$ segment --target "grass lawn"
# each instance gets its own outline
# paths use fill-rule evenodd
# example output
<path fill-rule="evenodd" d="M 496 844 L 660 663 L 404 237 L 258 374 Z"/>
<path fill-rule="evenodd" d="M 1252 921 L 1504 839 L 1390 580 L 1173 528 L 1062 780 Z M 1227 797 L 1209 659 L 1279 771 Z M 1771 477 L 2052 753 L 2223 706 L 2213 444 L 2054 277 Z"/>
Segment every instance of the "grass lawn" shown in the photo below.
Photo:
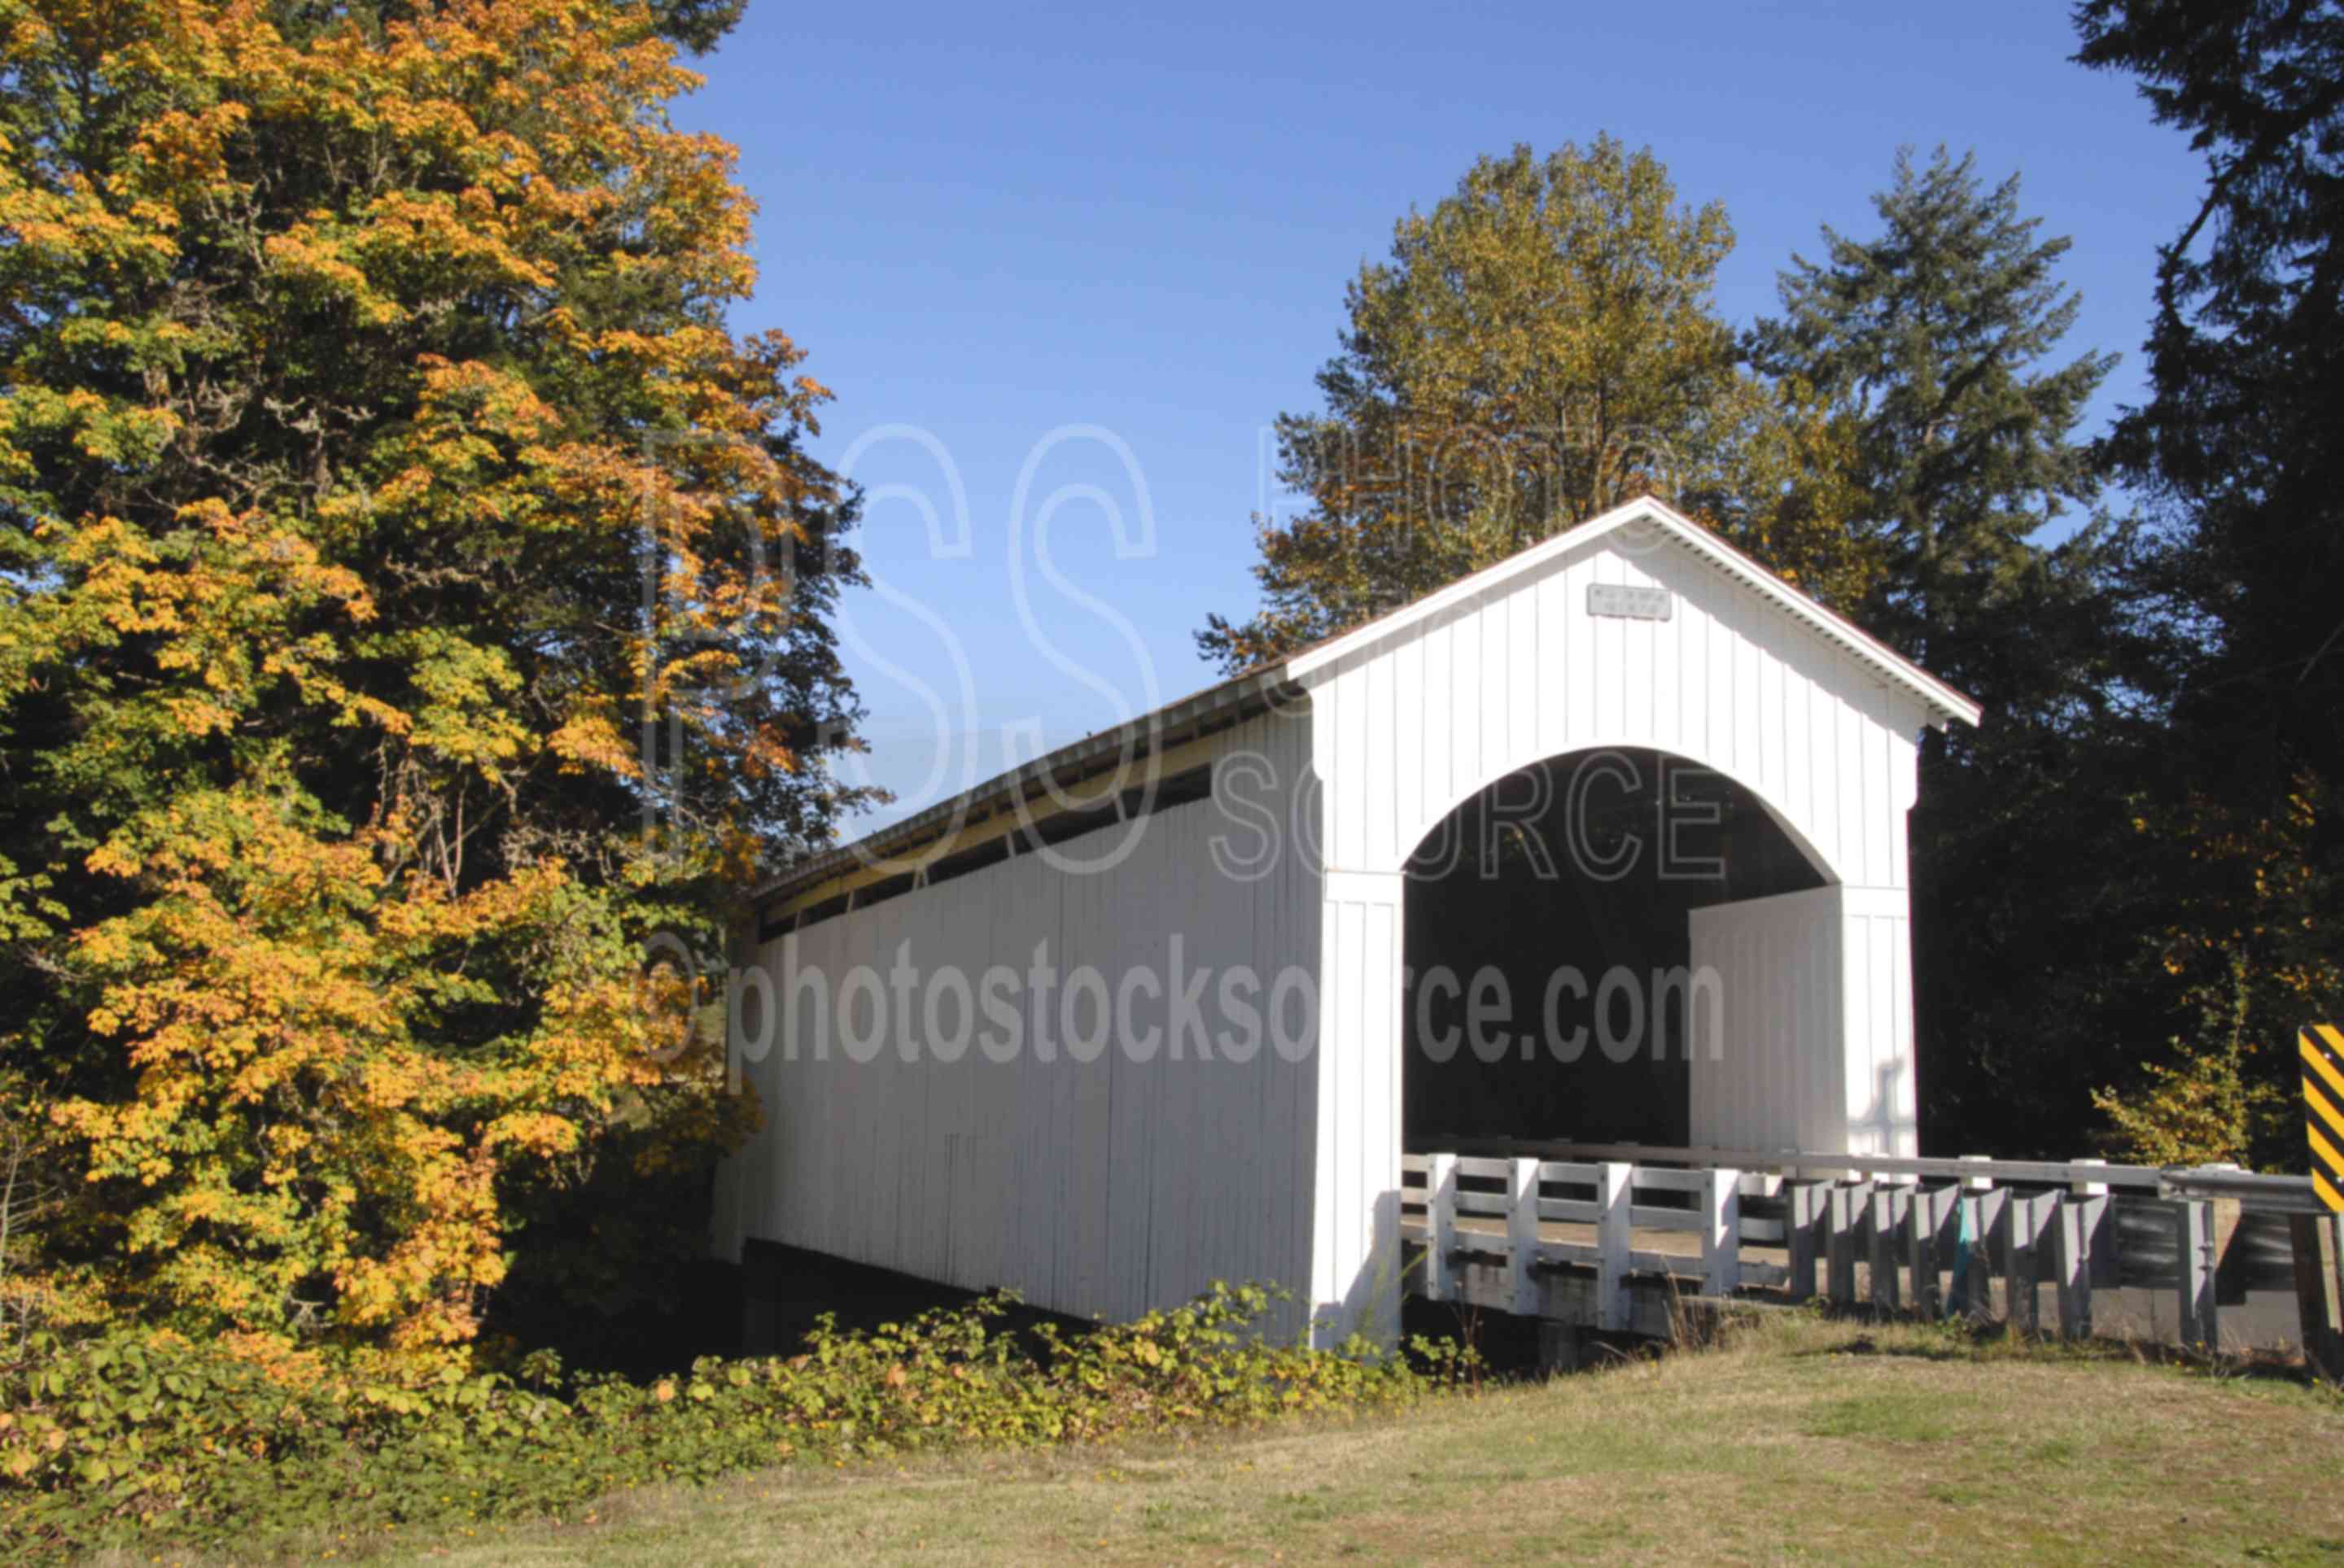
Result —
<path fill-rule="evenodd" d="M 996 1454 L 811 1473 L 779 1470 L 706 1490 L 649 1490 L 611 1497 L 585 1520 L 359 1550 L 371 1559 L 481 1564 L 943 1562 L 1081 1563 L 1396 1561 L 1693 1560 L 1881 1563 L 1919 1557 L 1970 1561 L 2344 1563 L 2344 1402 L 2294 1383 L 2145 1366 L 2124 1355 L 1972 1345 L 1928 1329 L 1796 1319 L 1765 1324 L 1731 1350 L 1692 1352 L 1430 1405 L 1412 1414 L 1161 1444 Z"/>

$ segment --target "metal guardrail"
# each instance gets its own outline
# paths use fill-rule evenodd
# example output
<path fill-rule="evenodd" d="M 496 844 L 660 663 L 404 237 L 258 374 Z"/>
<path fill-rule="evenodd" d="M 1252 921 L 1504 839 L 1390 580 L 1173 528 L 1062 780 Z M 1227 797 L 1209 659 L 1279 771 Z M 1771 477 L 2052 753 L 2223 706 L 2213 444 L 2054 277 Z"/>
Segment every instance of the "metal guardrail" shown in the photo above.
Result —
<path fill-rule="evenodd" d="M 2132 1191 L 2172 1200 L 2236 1200 L 2247 1208 L 2286 1213 L 2322 1213 L 2309 1177 L 2248 1172 L 2232 1165 L 2156 1167 L 2110 1163 L 2083 1157 L 2067 1161 L 2016 1161 L 1975 1157 L 1898 1157 L 1792 1151 L 1493 1139 L 1456 1139 L 1436 1136 L 1419 1141 L 1430 1147 L 1467 1155 L 1503 1158 L 1526 1157 L 1552 1161 L 1622 1161 L 1641 1165 L 1657 1163 L 1791 1175 L 1815 1172 L 2067 1187 L 2094 1183 L 2102 1189 Z"/>
<path fill-rule="evenodd" d="M 2339 1295 L 2338 1222 L 2319 1202 L 2309 1178 L 2258 1174 L 2226 1166 L 2151 1168 L 2082 1159 L 2062 1161 L 1874 1156 L 1820 1152 L 1461 1140 L 1462 1148 L 1402 1157 L 1402 1237 L 1425 1248 L 1422 1292 L 1571 1326 L 1643 1331 L 1654 1280 L 1719 1298 L 1753 1286 L 1891 1311 L 1994 1312 L 2024 1330 L 2078 1337 L 2094 1332 L 2096 1290 L 2146 1289 L 2172 1300 L 2178 1343 L 2219 1347 L 2218 1278 L 2233 1292 L 2275 1247 L 2286 1257 L 2298 1298 L 2303 1344 L 2322 1366 L 2344 1367 L 2344 1295 Z M 1698 1249 L 1653 1245 L 1687 1230 L 1698 1236 Z M 2041 1312 L 2043 1292 L 2056 1296 L 2056 1316 Z M 2270 1232 L 2284 1216 L 2286 1241 Z"/>
<path fill-rule="evenodd" d="M 1563 1161 L 1620 1161 L 1638 1164 L 1679 1164 L 1695 1168 L 1727 1168 L 1747 1172 L 1843 1172 L 1856 1175 L 2066 1186 L 2092 1182 L 2103 1188 L 2157 1192 L 2166 1172 L 2156 1167 L 2111 1163 L 2086 1157 L 2065 1161 L 2010 1161 L 1975 1157 L 1904 1157 L 1777 1149 L 1762 1150 L 1487 1138 L 1453 1138 L 1430 1133 L 1416 1141 L 1426 1148 L 1466 1154 Z"/>
<path fill-rule="evenodd" d="M 2328 1212 L 2314 1192 L 2309 1177 L 2248 1172 L 2233 1166 L 2170 1167 L 2160 1172 L 2159 1196 L 2176 1200 L 2227 1200 L 2238 1201 L 2244 1209 L 2295 1214 L 2322 1215 Z"/>

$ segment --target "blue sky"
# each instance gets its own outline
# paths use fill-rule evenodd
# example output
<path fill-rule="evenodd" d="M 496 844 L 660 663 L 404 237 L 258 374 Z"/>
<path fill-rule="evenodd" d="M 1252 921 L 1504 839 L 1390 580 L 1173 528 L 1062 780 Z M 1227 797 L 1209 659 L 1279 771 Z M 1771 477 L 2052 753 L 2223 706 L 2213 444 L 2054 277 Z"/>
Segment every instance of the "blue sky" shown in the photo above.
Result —
<path fill-rule="evenodd" d="M 2060 5 L 1662 5 L 1399 10 L 1196 5 L 1131 20 L 1100 8 L 809 7 L 752 0 L 742 27 L 701 65 L 710 82 L 677 116 L 742 147 L 741 178 L 759 201 L 760 289 L 734 325 L 787 330 L 811 355 L 805 368 L 836 391 L 816 452 L 873 488 L 863 546 L 881 588 L 854 596 L 841 628 L 869 709 L 870 777 L 901 797 L 866 828 L 1211 681 L 1190 638 L 1210 609 L 1241 617 L 1253 604 L 1251 514 L 1278 500 L 1268 479 L 1267 427 L 1278 412 L 1316 407 L 1312 375 L 1336 347 L 1345 281 L 1387 248 L 1395 218 L 1440 199 L 1479 154 L 1612 135 L 1655 150 L 1687 201 L 1723 200 L 1738 233 L 1715 302 L 1739 323 L 1771 308 L 1776 271 L 1829 225 L 1862 235 L 1897 146 L 1974 148 L 1987 178 L 2022 172 L 2026 209 L 2075 241 L 2065 276 L 2085 297 L 2073 344 L 2122 351 L 2095 422 L 2138 397 L 2155 247 L 2187 220 L 2200 171 L 2180 137 L 2151 126 L 2129 80 L 2081 71 Z"/>

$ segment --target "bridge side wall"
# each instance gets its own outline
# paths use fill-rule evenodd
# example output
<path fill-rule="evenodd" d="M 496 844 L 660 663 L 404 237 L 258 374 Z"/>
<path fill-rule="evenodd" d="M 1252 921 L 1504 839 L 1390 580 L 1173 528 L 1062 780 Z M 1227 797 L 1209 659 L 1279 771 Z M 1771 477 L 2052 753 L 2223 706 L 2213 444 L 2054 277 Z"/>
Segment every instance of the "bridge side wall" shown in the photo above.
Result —
<path fill-rule="evenodd" d="M 764 1124 L 720 1174 L 721 1251 L 736 1258 L 744 1239 L 770 1240 L 969 1289 L 1012 1287 L 1035 1305 L 1117 1319 L 1182 1301 L 1215 1280 L 1273 1282 L 1307 1291 L 1318 1095 L 1315 1007 L 1288 980 L 1282 1028 L 1267 1017 L 1281 971 L 1314 989 L 1320 953 L 1321 890 L 1312 857 L 1293 849 L 1294 810 L 1309 755 L 1308 710 L 1252 719 L 1217 739 L 1217 795 L 1058 845 L 1067 862 L 1099 862 L 1128 829 L 1131 847 L 1112 863 L 1067 868 L 1032 852 L 763 943 L 754 960 L 780 1012 L 776 1039 L 746 1069 Z M 958 1045 L 958 988 L 936 976 L 948 968 L 962 976 L 978 1010 L 971 1037 Z M 1196 994 L 1202 1026 L 1174 1030 L 1173 989 Z M 735 1050 L 748 1055 L 755 1006 L 735 1020 Z M 889 989 L 884 1030 L 870 1020 L 873 990 Z M 905 1009 L 891 994 L 899 968 L 910 975 Z"/>
<path fill-rule="evenodd" d="M 1715 989 L 1696 990 L 1689 1036 L 1690 1141 L 1692 1146 L 1760 1151 L 1791 1149 L 1892 1156 L 1918 1154 L 1912 1056 L 1912 989 L 1908 915 L 1901 890 L 1827 888 L 1695 910 L 1692 913 L 1692 970 L 1715 973 Z"/>

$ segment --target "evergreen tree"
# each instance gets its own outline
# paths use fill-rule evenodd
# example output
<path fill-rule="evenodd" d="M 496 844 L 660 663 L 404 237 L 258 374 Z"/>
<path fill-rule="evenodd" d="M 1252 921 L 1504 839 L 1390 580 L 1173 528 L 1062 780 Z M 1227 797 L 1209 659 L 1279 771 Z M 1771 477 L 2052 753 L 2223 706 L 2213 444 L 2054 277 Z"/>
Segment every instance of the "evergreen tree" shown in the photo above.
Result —
<path fill-rule="evenodd" d="M 2151 549 L 2140 579 L 2165 617 L 2173 717 L 2151 821 L 2187 852 L 2176 873 L 2186 907 L 2156 939 L 2163 965 L 2219 1025 L 2189 1030 L 2175 1067 L 2146 1076 L 2131 1122 L 2141 1143 L 2140 1109 L 2199 1063 L 2235 1060 L 2268 1104 L 2294 1105 L 2293 1030 L 2307 1017 L 2344 1017 L 2344 948 L 2334 914 L 2344 890 L 2344 434 L 2336 417 L 2344 405 L 2344 7 L 2291 0 L 2093 0 L 2076 10 L 2084 65 L 2135 74 L 2157 121 L 2187 132 L 2207 165 L 2195 213 L 2159 255 L 2156 308 L 2147 342 L 2151 399 L 2126 414 L 2108 446 L 2120 474 L 2153 502 Z M 2258 1158 L 2299 1161 L 2299 1134 L 2283 1114 L 2259 1122 L 2250 1141 Z"/>
<path fill-rule="evenodd" d="M 2039 220 L 2021 216 L 2016 176 L 1988 191 L 1978 181 L 1971 156 L 1954 160 L 1941 147 L 1924 169 L 1900 152 L 1892 187 L 1874 198 L 1882 232 L 1861 241 L 1824 229 L 1825 260 L 1796 258 L 1779 283 L 1783 316 L 1759 324 L 1750 344 L 1755 364 L 1854 405 L 1857 424 L 1854 470 L 1861 498 L 1857 528 L 1882 546 L 1884 568 L 1857 612 L 1869 628 L 1946 680 L 2007 705 L 2040 662 L 2006 657 L 2005 608 L 2056 590 L 2048 577 L 2087 558 L 2098 541 L 2093 530 L 2062 557 L 2046 551 L 2036 537 L 2071 508 L 2091 504 L 2098 484 L 2088 450 L 2073 437 L 2086 406 L 2116 358 L 2089 352 L 2054 368 L 2042 366 L 2072 327 L 2079 301 L 2055 276 L 2068 240 L 2038 237 Z"/>
<path fill-rule="evenodd" d="M 1855 530 L 1883 554 L 1884 568 L 1854 615 L 1869 630 L 1983 703 L 1982 727 L 1926 739 L 1919 803 L 1911 820 L 1916 987 L 1925 1144 L 2038 1150 L 2079 1142 L 2104 1050 L 2109 974 L 2127 961 L 2127 916 L 2143 892 L 2137 881 L 2105 874 L 2129 832 L 2127 812 L 2109 804 L 2131 786 L 2124 607 L 2114 589 L 2128 532 L 2094 518 L 2056 544 L 2045 532 L 2095 502 L 2100 479 L 2076 427 L 2114 357 L 2090 353 L 2055 362 L 2078 304 L 2056 274 L 2066 245 L 2021 212 L 2016 177 L 1986 188 L 1972 162 L 1940 151 L 1924 166 L 1900 154 L 1892 186 L 1875 198 L 1880 231 L 1862 239 L 1825 230 L 1824 260 L 1796 259 L 1780 281 L 1783 315 L 1759 324 L 1749 340 L 1753 363 L 1846 404 L 1854 421 Z"/>

